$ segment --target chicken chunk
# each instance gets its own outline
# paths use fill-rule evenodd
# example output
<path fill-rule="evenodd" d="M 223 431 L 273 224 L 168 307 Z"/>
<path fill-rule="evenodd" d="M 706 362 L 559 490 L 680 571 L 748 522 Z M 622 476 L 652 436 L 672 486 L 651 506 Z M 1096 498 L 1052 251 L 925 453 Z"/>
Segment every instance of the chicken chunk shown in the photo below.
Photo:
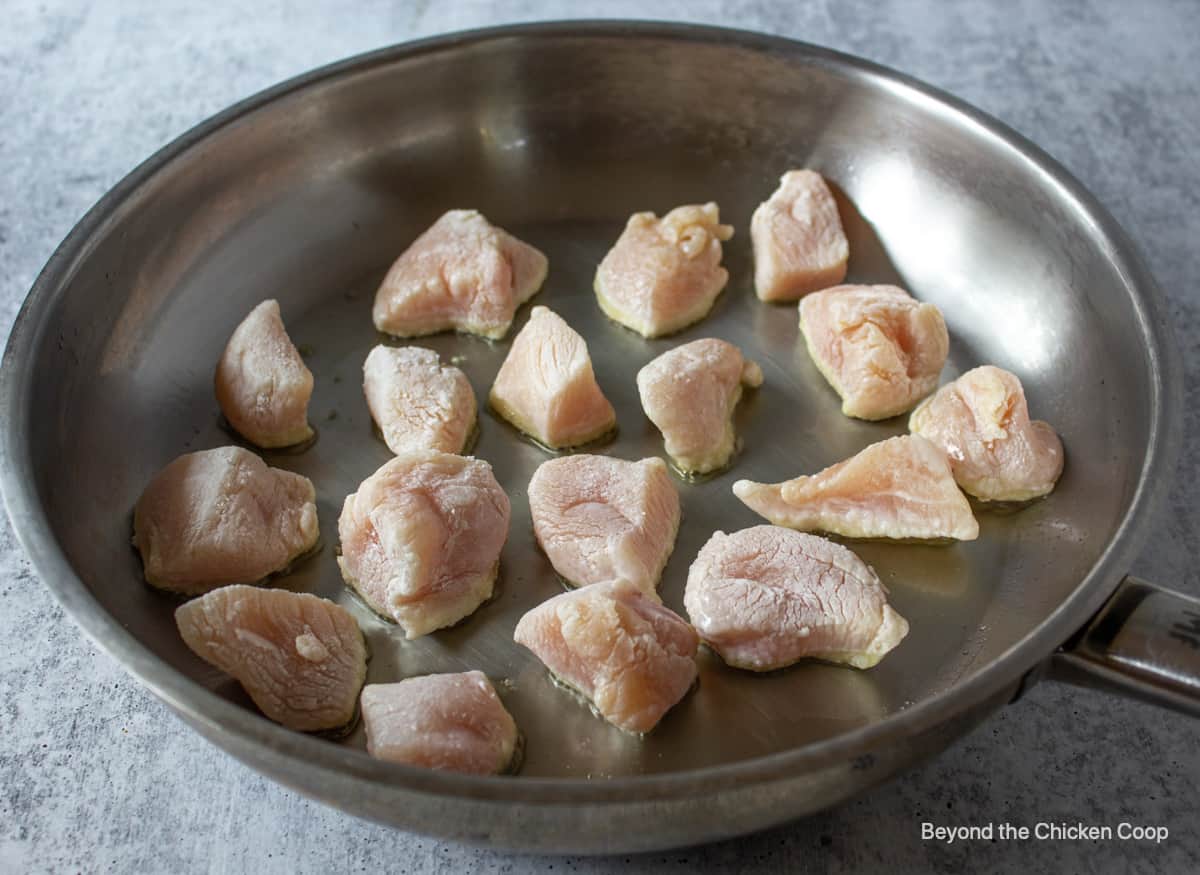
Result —
<path fill-rule="evenodd" d="M 800 304 L 800 326 L 813 361 L 843 401 L 843 414 L 860 419 L 879 420 L 902 414 L 935 389 L 949 350 L 948 333 L 940 311 L 932 304 L 918 302 L 898 286 L 838 286 L 806 296 Z"/>
<path fill-rule="evenodd" d="M 470 441 L 477 423 L 476 412 L 477 402 L 469 380 L 459 368 L 440 365 L 438 353 L 418 347 L 395 348 L 378 344 L 368 355 L 364 364 L 364 391 L 371 414 L 390 450 L 396 454 L 422 450 L 433 450 L 450 453 L 462 453 Z"/>
<path fill-rule="evenodd" d="M 267 466 L 257 455 L 240 447 L 228 446 L 179 456 L 155 475 L 134 507 L 133 542 L 141 555 L 148 584 L 181 594 L 198 594 L 230 583 L 254 583 L 285 569 L 316 546 L 319 532 L 313 484 L 301 475 Z"/>
<path fill-rule="evenodd" d="M 980 531 L 966 498 L 957 488 L 945 453 L 921 436 L 908 434 L 872 444 L 854 456 L 814 474 L 771 485 L 742 480 L 735 483 L 732 491 L 750 508 L 775 524 L 803 531 L 823 531 L 854 538 L 938 540 L 947 539 L 974 540 Z"/>
<path fill-rule="evenodd" d="M 497 375 L 488 399 L 496 412 L 520 430 L 548 448 L 559 449 L 582 445 L 605 435 L 616 427 L 616 412 L 597 384 L 585 340 L 559 316 L 545 307 L 534 307 L 528 322 L 516 337 Z"/>
<path fill-rule="evenodd" d="M 307 420 L 308 405 L 313 391 L 314 379 L 291 340 L 282 321 L 279 304 L 274 300 L 266 300 L 255 307 L 233 332 L 218 363 L 214 379 L 215 394 L 222 413 L 232 428 L 253 444 L 263 448 L 276 448 L 294 445 L 308 440 L 314 433 Z"/>
<path fill-rule="evenodd" d="M 674 546 L 680 519 L 680 500 L 663 461 L 655 458 L 634 462 L 594 455 L 573 455 L 544 462 L 529 483 L 528 496 L 536 539 L 559 574 L 576 587 L 622 578 L 653 593 Z"/>
<path fill-rule="evenodd" d="M 637 375 L 637 384 L 643 408 L 647 416 L 663 434 L 666 450 L 680 470 L 687 474 L 705 474 L 721 468 L 729 462 L 736 448 L 732 415 L 745 387 L 759 387 L 763 381 L 761 367 L 745 358 L 737 347 L 722 340 L 707 338 L 682 345 L 661 355 L 642 368 Z"/>
<path fill-rule="evenodd" d="M 729 534 L 717 531 L 699 553 L 689 572 L 684 599 L 686 610 L 702 639 L 732 666 L 759 672 L 782 668 L 809 657 L 866 669 L 876 664 L 906 636 L 909 624 L 887 603 L 886 590 L 873 570 L 850 550 L 826 539 L 774 526 L 762 525 Z"/>
<path fill-rule="evenodd" d="M 377 330 L 399 337 L 411 337 L 453 330 L 498 339 L 506 335 L 518 307 L 539 290 L 547 275 L 548 261 L 541 252 L 488 222 L 478 211 L 455 209 L 444 214 L 395 261 L 377 292 L 372 313 Z"/>
<path fill-rule="evenodd" d="M 957 483 L 968 493 L 986 501 L 1027 501 L 1047 494 L 1052 491 L 1063 469 L 1064 455 L 1061 440 L 1048 423 L 1030 418 L 1022 385 L 1014 374 L 993 366 L 982 366 L 969 371 L 941 389 L 912 413 L 909 425 L 912 432 L 924 436 L 945 451 Z"/>
<path fill-rule="evenodd" d="M 628 221 L 625 230 L 600 264 L 596 274 L 594 286 L 600 307 L 608 317 L 648 338 L 674 333 L 704 317 L 727 282 L 729 273 L 721 266 L 722 242 L 730 239 L 734 232 L 731 226 L 720 224 L 717 204 L 680 206 L 661 219 L 651 212 L 634 213 Z"/>
<path fill-rule="evenodd" d="M 647 733 L 655 727 L 666 712 L 683 698 L 698 676 L 695 660 L 699 639 L 693 627 L 628 580 L 596 584 L 552 598 L 525 614 L 517 625 L 513 640 L 531 650 L 560 681 L 581 694 L 606 721 L 629 733 Z"/>
<path fill-rule="evenodd" d="M 783 175 L 776 191 L 754 211 L 751 222 L 751 235 L 754 253 L 756 294 L 762 301 L 794 301 L 810 293 L 842 283 L 846 274 L 849 248 L 834 198 L 822 175 L 806 169 L 789 171 Z"/>
<path fill-rule="evenodd" d="M 455 674 L 438 674 L 406 679 L 396 683 L 367 685 L 362 691 L 361 704 L 369 754 L 379 759 L 420 767 L 478 775 L 496 774 L 505 771 L 513 761 L 518 741 L 518 729 L 486 675 L 478 670 Z"/>
<path fill-rule="evenodd" d="M 308 732 L 346 728 L 354 719 L 356 703 L 366 675 L 367 650 L 363 636 L 353 616 L 339 605 L 312 595 L 233 584 L 213 591 L 179 607 L 175 614 L 178 629 L 187 646 L 202 659 L 235 678 L 266 717 L 289 728 Z"/>
<path fill-rule="evenodd" d="M 510 502 L 485 461 L 432 451 L 418 451 L 395 457 L 362 482 L 357 492 L 347 497 L 338 523 L 342 550 L 338 561 L 343 577 L 377 613 L 400 624 L 409 640 L 455 623 L 475 611 L 491 595 L 498 570 L 499 557 L 509 530 Z"/>

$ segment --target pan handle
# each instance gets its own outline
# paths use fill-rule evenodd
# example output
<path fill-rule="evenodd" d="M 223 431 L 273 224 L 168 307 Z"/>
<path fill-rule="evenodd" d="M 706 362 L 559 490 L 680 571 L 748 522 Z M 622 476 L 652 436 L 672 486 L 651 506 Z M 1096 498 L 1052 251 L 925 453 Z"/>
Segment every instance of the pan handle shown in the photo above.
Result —
<path fill-rule="evenodd" d="M 1079 685 L 1105 689 L 1200 717 L 1200 600 L 1129 576 L 1122 581 L 1113 595 L 1084 630 L 1054 654 L 1046 671 L 1050 678 Z"/>

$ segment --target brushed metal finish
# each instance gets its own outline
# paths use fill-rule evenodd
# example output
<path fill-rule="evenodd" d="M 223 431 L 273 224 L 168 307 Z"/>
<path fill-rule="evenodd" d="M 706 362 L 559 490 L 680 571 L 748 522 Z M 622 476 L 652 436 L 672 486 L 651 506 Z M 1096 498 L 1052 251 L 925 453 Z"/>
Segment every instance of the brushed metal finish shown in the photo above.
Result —
<path fill-rule="evenodd" d="M 525 849 L 591 851 L 664 847 L 740 833 L 832 804 L 946 743 L 1010 695 L 1023 674 L 1083 625 L 1117 584 L 1138 544 L 1140 519 L 1172 462 L 1178 435 L 1178 372 L 1158 293 L 1115 223 L 1059 166 L 1014 132 L 947 96 L 896 73 L 823 49 L 759 35 L 691 26 L 566 23 L 464 33 L 385 50 L 311 73 L 231 108 L 154 156 L 103 199 L 65 241 L 35 285 L 13 331 L 0 377 L 3 488 L 14 526 L 42 576 L 84 630 L 207 737 L 291 786 L 365 816 L 452 838 Z M 621 432 L 603 451 L 629 459 L 662 454 L 661 439 L 640 411 L 633 374 L 672 345 L 709 335 L 735 342 L 763 367 L 767 381 L 736 414 L 744 449 L 731 471 L 700 483 L 679 483 L 685 519 L 661 592 L 680 611 L 686 567 L 709 534 L 758 522 L 729 492 L 734 478 L 775 479 L 821 468 L 905 427 L 848 420 L 798 342 L 796 308 L 761 305 L 753 296 L 748 217 L 788 167 L 814 166 L 835 183 L 851 243 L 851 281 L 899 283 L 943 309 L 953 338 L 946 379 L 985 361 L 1011 369 L 1023 379 L 1034 414 L 1053 421 L 1067 445 L 1067 469 L 1053 496 L 1017 514 L 982 513 L 979 541 L 950 547 L 853 545 L 879 572 L 913 632 L 879 667 L 867 672 L 814 664 L 754 677 L 702 656 L 700 686 L 645 740 L 619 734 L 551 685 L 533 657 L 510 642 L 516 618 L 561 587 L 533 541 L 523 489 L 545 454 L 485 412 L 475 453 L 491 462 L 515 507 L 497 598 L 456 628 L 410 643 L 347 594 L 332 559 L 343 497 L 390 455 L 372 431 L 361 391 L 361 363 L 372 343 L 370 295 L 392 259 L 444 209 L 471 206 L 550 255 L 550 278 L 539 297 L 587 337 L 600 383 L 617 408 Z M 320 439 L 304 454 L 264 453 L 266 460 L 314 479 L 325 549 L 279 584 L 337 599 L 356 613 L 372 644 L 371 681 L 471 667 L 489 672 L 528 739 L 521 777 L 481 779 L 425 772 L 367 759 L 358 733 L 341 744 L 288 732 L 258 716 L 235 685 L 193 657 L 175 634 L 172 599 L 144 587 L 129 539 L 129 510 L 152 473 L 179 453 L 226 443 L 212 395 L 211 369 L 230 331 L 255 302 L 273 295 L 317 379 L 310 413 Z M 725 251 L 732 280 L 708 319 L 674 337 L 649 342 L 603 319 L 590 292 L 593 270 L 631 212 L 713 199 L 738 232 Z M 458 358 L 482 400 L 513 335 L 500 344 L 447 334 L 415 342 Z"/>
<path fill-rule="evenodd" d="M 1048 668 L 1051 677 L 1058 680 L 1102 688 L 1167 706 L 1200 717 L 1200 599 L 1167 590 L 1133 577 L 1127 577 L 1078 640 L 1056 655 Z"/>

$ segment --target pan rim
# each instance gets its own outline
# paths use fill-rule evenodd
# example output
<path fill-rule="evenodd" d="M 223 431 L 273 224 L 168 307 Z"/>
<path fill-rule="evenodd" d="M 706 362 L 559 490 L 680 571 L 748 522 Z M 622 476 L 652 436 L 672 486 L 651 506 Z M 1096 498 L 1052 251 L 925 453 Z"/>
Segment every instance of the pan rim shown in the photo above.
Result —
<path fill-rule="evenodd" d="M 135 167 L 88 211 L 51 255 L 17 314 L 0 366 L 0 411 L 24 410 L 30 384 L 27 365 L 45 333 L 45 317 L 86 257 L 94 239 L 139 189 L 176 159 L 226 127 L 273 102 L 318 84 L 367 72 L 409 58 L 513 38 L 655 39 L 709 44 L 794 57 L 832 67 L 843 75 L 869 79 L 968 123 L 1056 187 L 1081 218 L 1095 225 L 1131 296 L 1148 361 L 1151 415 L 1147 450 L 1133 494 L 1111 540 L 1069 596 L 1011 647 L 971 677 L 877 722 L 802 747 L 752 759 L 670 773 L 616 778 L 600 783 L 571 778 L 476 777 L 424 770 L 375 760 L 363 753 L 288 730 L 221 698 L 171 667 L 120 625 L 93 596 L 58 545 L 42 507 L 34 479 L 29 435 L 13 415 L 6 415 L 0 433 L 0 483 L 15 535 L 42 581 L 85 634 L 148 689 L 211 739 L 230 734 L 245 746 L 304 763 L 315 773 L 325 771 L 409 793 L 536 804 L 604 804 L 692 797 L 729 785 L 771 783 L 851 760 L 892 740 L 922 735 L 1009 689 L 1084 624 L 1116 587 L 1143 543 L 1151 512 L 1164 496 L 1181 440 L 1181 371 L 1163 296 L 1125 233 L 1102 205 L 1059 163 L 1012 128 L 949 94 L 905 74 L 849 54 L 782 37 L 716 26 L 667 22 L 608 20 L 570 20 L 505 25 L 443 34 L 367 52 L 317 68 L 258 92 L 194 126 Z M 315 781 L 292 783 L 307 793 Z"/>

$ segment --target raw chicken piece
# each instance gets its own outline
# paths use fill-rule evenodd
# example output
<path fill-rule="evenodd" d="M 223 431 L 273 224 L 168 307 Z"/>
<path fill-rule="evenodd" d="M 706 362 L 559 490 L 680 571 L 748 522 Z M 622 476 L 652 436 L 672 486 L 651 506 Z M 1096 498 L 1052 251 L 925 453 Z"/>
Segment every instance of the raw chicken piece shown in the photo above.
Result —
<path fill-rule="evenodd" d="M 754 211 L 751 222 L 751 235 L 754 253 L 756 294 L 762 301 L 794 301 L 809 293 L 837 285 L 845 279 L 849 249 L 834 198 L 821 174 L 806 169 L 789 171 L 783 175 L 776 191 Z"/>
<path fill-rule="evenodd" d="M 417 347 L 395 348 L 378 344 L 368 355 L 364 364 L 364 392 L 372 416 L 392 452 L 397 454 L 426 449 L 459 454 L 464 451 L 476 425 L 476 399 L 469 380 L 460 369 L 440 365 L 437 352 Z"/>
<path fill-rule="evenodd" d="M 697 677 L 695 658 L 700 639 L 689 624 L 629 581 L 620 580 L 591 585 L 550 599 L 525 614 L 517 625 L 513 640 L 531 650 L 557 678 L 587 699 L 604 719 L 623 730 L 634 733 L 648 733 L 687 692 Z"/>
<path fill-rule="evenodd" d="M 518 738 L 517 726 L 497 695 L 487 676 L 478 670 L 455 674 L 437 674 L 406 679 L 396 683 L 367 685 L 362 691 L 361 704 L 369 754 L 379 759 L 421 767 L 479 775 L 497 774 L 506 770 L 513 760 Z"/>
<path fill-rule="evenodd" d="M 734 232 L 731 226 L 720 224 L 717 204 L 680 206 L 659 220 L 651 211 L 631 215 L 624 231 L 598 267 L 594 285 L 600 307 L 608 317 L 649 338 L 676 332 L 704 317 L 727 282 L 729 272 L 721 266 L 722 242 L 730 239 Z"/>
<path fill-rule="evenodd" d="M 957 482 L 968 493 L 988 501 L 1027 501 L 1051 492 L 1064 466 L 1063 444 L 1052 427 L 1044 421 L 1031 421 L 1023 389 L 1018 378 L 1009 372 L 993 366 L 982 366 L 969 371 L 940 390 L 915 410 L 910 419 L 910 430 L 927 438 L 945 451 Z"/>
<path fill-rule="evenodd" d="M 492 594 L 499 558 L 509 530 L 510 502 L 485 461 L 427 450 L 398 455 L 361 483 L 357 492 L 347 497 L 339 522 L 342 555 L 337 559 L 344 578 L 376 612 L 402 625 L 409 640 L 450 625 L 469 615 Z"/>
<path fill-rule="evenodd" d="M 274 448 L 295 445 L 311 438 L 313 432 L 307 421 L 307 409 L 313 391 L 314 379 L 286 331 L 277 301 L 268 299 L 256 306 L 234 331 L 218 363 L 214 380 L 216 399 L 225 418 L 238 433 L 259 447 Z"/>
<path fill-rule="evenodd" d="M 498 340 L 507 333 L 517 308 L 539 290 L 547 275 L 548 261 L 541 252 L 490 223 L 475 210 L 453 210 L 444 214 L 399 257 L 389 270 L 377 292 L 372 313 L 376 329 L 394 336 L 410 337 L 455 330 Z"/>
<path fill-rule="evenodd" d="M 842 412 L 848 416 L 870 420 L 885 419 L 910 410 L 919 400 L 935 389 L 949 350 L 948 332 L 940 312 L 934 305 L 916 301 L 900 287 L 882 285 L 868 286 L 844 285 L 808 295 L 800 303 L 800 326 L 814 363 L 843 400 Z"/>
<path fill-rule="evenodd" d="M 704 474 L 723 467 L 732 457 L 735 446 L 733 411 L 741 397 L 743 386 L 758 387 L 763 383 L 763 373 L 756 363 L 746 360 L 737 346 L 712 338 L 694 341 L 666 352 L 642 368 L 637 375 L 638 390 L 645 413 L 664 435 L 665 447 L 679 469 L 688 474 Z"/>
<path fill-rule="evenodd" d="M 367 651 L 363 635 L 351 614 L 339 605 L 312 595 L 240 585 L 222 587 L 179 607 L 174 614 L 183 641 L 202 659 L 236 678 L 265 716 L 289 728 L 301 731 L 333 730 L 346 727 L 354 720 L 357 698 L 365 680 Z"/>
<path fill-rule="evenodd" d="M 919 435 L 905 435 L 872 444 L 854 456 L 810 476 L 802 476 L 780 484 L 769 485 L 743 480 L 734 483 L 733 491 L 747 506 L 777 525 L 804 531 L 824 531 L 854 538 L 939 540 L 943 539 L 974 540 L 980 531 L 966 498 L 956 487 L 947 457 L 940 449 Z"/>
<path fill-rule="evenodd" d="M 316 546 L 319 534 L 314 487 L 307 477 L 267 466 L 257 455 L 240 447 L 228 446 L 179 456 L 155 475 L 135 506 L 133 543 L 142 556 L 146 580 L 155 587 L 183 594 L 197 594 L 231 583 L 254 583 L 282 570 Z"/>
<path fill-rule="evenodd" d="M 520 430 L 552 450 L 585 444 L 612 431 L 616 424 L 615 411 L 596 381 L 586 343 L 562 318 L 546 307 L 533 307 L 528 322 L 517 335 L 497 375 L 488 399 L 496 412 Z"/>
<path fill-rule="evenodd" d="M 717 531 L 699 553 L 690 569 L 683 603 L 701 638 L 731 666 L 756 671 L 775 670 L 809 657 L 865 668 L 875 665 L 907 635 L 909 624 L 886 601 L 886 590 L 873 570 L 849 549 L 822 538 L 775 526 L 761 525 L 729 534 Z"/>
<path fill-rule="evenodd" d="M 538 468 L 529 484 L 528 495 L 535 536 L 557 572 L 576 587 L 623 578 L 652 594 L 674 546 L 680 518 L 680 500 L 664 463 L 656 457 L 634 462 L 594 455 L 574 455 L 546 461 Z"/>

